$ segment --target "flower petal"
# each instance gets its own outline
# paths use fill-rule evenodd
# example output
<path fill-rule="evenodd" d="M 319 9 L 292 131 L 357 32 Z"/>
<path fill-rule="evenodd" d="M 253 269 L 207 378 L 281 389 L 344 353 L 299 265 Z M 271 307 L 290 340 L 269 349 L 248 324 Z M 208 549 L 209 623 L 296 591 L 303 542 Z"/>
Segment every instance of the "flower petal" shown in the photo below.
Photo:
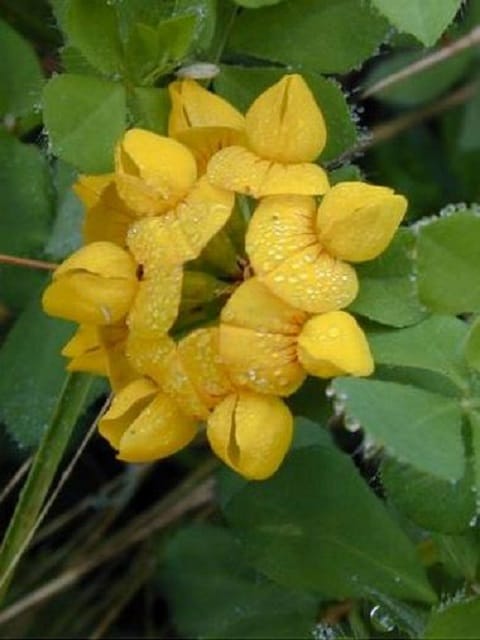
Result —
<path fill-rule="evenodd" d="M 237 395 L 231 394 L 214 410 L 208 421 L 207 435 L 213 452 L 230 467 L 248 479 L 262 480 L 272 475 L 281 464 L 291 444 L 293 429 L 293 419 L 289 410 L 281 400 L 273 396 L 260 395 L 250 392 L 242 392 Z"/>
<path fill-rule="evenodd" d="M 117 394 L 115 396 L 110 407 L 101 419 L 99 423 L 99 431 L 102 436 L 108 440 L 112 447 L 118 449 L 123 434 L 133 421 L 141 412 L 155 395 L 158 391 L 156 386 L 145 378 L 140 378 L 130 384 Z"/>
<path fill-rule="evenodd" d="M 187 129 L 176 134 L 175 138 L 180 142 L 190 149 L 196 159 L 199 175 L 203 175 L 206 171 L 209 160 L 216 153 L 223 148 L 235 145 L 244 145 L 246 139 L 244 131 L 226 127 L 214 126 L 204 127 L 206 126 Z"/>
<path fill-rule="evenodd" d="M 197 81 L 190 79 L 183 79 L 172 83 L 168 86 L 172 106 L 169 118 L 168 134 L 172 137 L 176 137 L 181 132 L 194 127 L 228 127 L 234 129 L 243 129 L 245 125 L 245 117 L 225 100 L 219 96 L 205 89 Z"/>
<path fill-rule="evenodd" d="M 308 316 L 302 311 L 292 306 L 278 297 L 257 278 L 250 278 L 241 284 L 235 291 L 222 310 L 221 323 L 254 330 L 263 333 L 268 333 L 290 335 L 297 335 Z"/>
<path fill-rule="evenodd" d="M 358 182 L 344 182 L 336 185 L 325 195 L 318 209 L 317 226 L 320 241 L 331 254 L 348 261 L 359 262 L 374 258 L 384 251 L 390 242 L 407 209 L 407 200 L 403 196 L 394 194 L 392 189 Z"/>
<path fill-rule="evenodd" d="M 309 88 L 301 76 L 297 74 L 286 75 L 285 77 L 262 93 L 253 103 L 246 114 L 246 127 L 250 148 L 263 158 L 285 163 L 297 163 L 313 161 L 324 148 L 326 141 L 326 130 L 324 118 Z"/>
<path fill-rule="evenodd" d="M 138 373 L 132 366 L 127 358 L 126 351 L 126 344 L 128 333 L 127 327 L 122 323 L 121 325 L 104 327 L 99 327 L 98 331 L 99 341 L 104 352 L 107 365 L 107 375 L 113 391 L 118 392 L 136 379 L 138 379 Z"/>
<path fill-rule="evenodd" d="M 166 266 L 144 263 L 144 279 L 139 283 L 138 290 L 128 316 L 127 323 L 130 330 L 142 334 L 146 337 L 166 334 L 177 318 L 181 297 L 183 270 L 181 266 Z"/>
<path fill-rule="evenodd" d="M 94 175 L 79 175 L 78 178 L 72 187 L 74 192 L 82 202 L 86 208 L 90 208 L 98 204 L 105 189 L 115 181 L 115 173 L 106 173 L 108 174 Z"/>
<path fill-rule="evenodd" d="M 176 347 L 175 342 L 166 334 L 163 335 L 155 333 L 149 334 L 141 334 L 134 330 L 129 330 L 125 348 L 127 357 L 132 366 L 139 374 L 147 376 L 158 381 L 158 371 L 164 368 L 165 359 Z"/>
<path fill-rule="evenodd" d="M 193 185 L 197 176 L 196 162 L 192 154 L 186 147 L 175 140 L 141 129 L 132 129 L 126 133 L 117 147 L 115 156 L 118 192 L 128 206 L 143 215 L 155 215 L 163 213 L 172 208 L 182 199 Z"/>
<path fill-rule="evenodd" d="M 53 275 L 54 280 L 63 276 L 69 272 L 83 272 L 107 278 L 128 280 L 135 279 L 136 265 L 129 253 L 111 242 L 95 242 L 79 249 L 63 262 L 55 271 Z"/>
<path fill-rule="evenodd" d="M 358 291 L 358 281 L 355 271 L 350 265 L 332 257 L 317 246 L 312 246 L 294 255 L 268 274 L 258 277 L 262 282 L 278 296 L 293 306 L 310 313 L 323 313 L 348 306 L 356 296 Z"/>
<path fill-rule="evenodd" d="M 342 311 L 335 311 L 314 317 L 307 321 L 298 338 L 298 356 L 305 369 L 312 375 L 324 378 L 347 374 L 358 376 L 368 376 L 374 371 L 374 364 L 368 343 L 364 334 L 352 315 Z"/>
<path fill-rule="evenodd" d="M 310 196 L 284 195 L 264 198 L 257 207 L 251 219 L 246 236 L 246 250 L 256 274 L 261 275 L 269 272 L 296 253 L 312 245 L 318 244 L 315 228 L 316 206 L 315 200 Z"/>
<path fill-rule="evenodd" d="M 104 376 L 108 375 L 107 361 L 105 353 L 100 343 L 98 333 L 98 328 L 90 325 L 80 325 L 75 333 L 68 343 L 62 349 L 61 354 L 71 360 L 66 367 L 68 371 L 82 371 L 92 373 L 96 375 Z"/>
<path fill-rule="evenodd" d="M 321 167 L 312 163 L 286 164 L 264 159 L 241 146 L 231 146 L 220 151 L 213 156 L 208 164 L 207 173 L 210 182 L 218 187 L 259 198 L 272 195 L 286 194 L 311 195 L 317 195 L 325 193 L 329 187 L 327 175 Z"/>
<path fill-rule="evenodd" d="M 158 392 L 152 401 L 142 411 L 122 435 L 119 445 L 119 453 L 117 457 L 121 460 L 132 462 L 147 462 L 163 458 L 173 454 L 186 446 L 197 435 L 197 421 L 183 413 L 175 402 L 164 393 Z"/>
<path fill-rule="evenodd" d="M 303 382 L 306 376 L 304 369 L 298 362 L 296 348 L 296 336 L 267 333 L 263 333 L 250 329 L 220 324 L 220 354 L 227 368 L 230 378 L 238 387 L 250 389 L 259 393 L 283 396 L 288 396 L 298 389 Z"/>

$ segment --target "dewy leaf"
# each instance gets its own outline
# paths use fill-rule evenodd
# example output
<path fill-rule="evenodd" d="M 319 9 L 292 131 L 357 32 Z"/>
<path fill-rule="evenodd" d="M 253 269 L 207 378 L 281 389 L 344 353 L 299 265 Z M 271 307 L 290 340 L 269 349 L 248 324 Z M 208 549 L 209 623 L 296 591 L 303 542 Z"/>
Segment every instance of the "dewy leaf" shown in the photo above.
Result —
<path fill-rule="evenodd" d="M 122 86 L 99 78 L 69 74 L 63 74 L 52 78 L 45 87 L 43 98 L 45 123 L 53 150 L 60 158 L 86 173 L 103 173 L 112 169 L 114 146 L 126 127 L 125 91 Z"/>
<path fill-rule="evenodd" d="M 69 44 L 77 48 L 89 63 L 99 71 L 110 76 L 119 74 L 123 76 L 124 66 L 122 44 L 120 38 L 117 16 L 115 8 L 112 3 L 95 0 L 70 0 L 66 17 L 66 33 Z"/>
<path fill-rule="evenodd" d="M 426 46 L 432 46 L 442 34 L 453 19 L 463 0 L 401 0 L 372 0 L 373 5 L 400 31 L 412 34 Z"/>
<path fill-rule="evenodd" d="M 47 239 L 53 216 L 53 191 L 47 161 L 38 148 L 32 145 L 23 144 L 12 136 L 0 131 L 0 182 L 1 204 L 0 227 L 0 252 L 18 256 L 41 257 L 43 247 Z M 34 270 L 22 269 L 14 266 L 0 265 L 0 301 L 15 311 L 22 309 L 33 292 L 39 285 L 43 276 Z"/>
<path fill-rule="evenodd" d="M 294 588 L 315 590 L 327 598 L 361 597 L 373 589 L 395 597 L 431 602 L 435 599 L 413 547 L 404 534 L 390 518 L 380 500 L 370 490 L 348 458 L 330 445 L 307 447 L 293 451 L 277 473 L 269 480 L 259 483 L 249 483 L 230 500 L 226 507 L 226 515 L 232 526 L 232 533 L 244 542 L 246 551 L 256 568 L 278 583 Z"/>
<path fill-rule="evenodd" d="M 423 636 L 426 640 L 443 640 L 447 638 L 452 638 L 478 640 L 480 627 L 480 598 L 477 597 L 472 599 L 461 602 L 454 602 L 448 605 L 443 606 L 441 610 L 432 613 Z"/>
<path fill-rule="evenodd" d="M 385 381 L 349 378 L 337 378 L 333 384 L 336 393 L 340 395 L 345 405 L 347 415 L 360 423 L 366 432 L 380 446 L 384 446 L 387 452 L 400 462 L 408 463 L 418 470 L 452 481 L 459 481 L 465 473 L 464 449 L 461 432 L 462 417 L 460 405 L 456 400 L 410 386 Z"/>
<path fill-rule="evenodd" d="M 408 465 L 398 463 L 393 459 L 386 459 L 383 463 L 381 470 L 381 479 L 388 499 L 392 501 L 396 508 L 421 527 L 428 530 L 454 534 L 462 533 L 469 528 L 472 520 L 475 516 L 475 494 L 472 487 L 473 480 L 471 467 L 467 467 L 467 473 L 460 481 L 453 483 L 448 481 L 417 470 Z"/>
<path fill-rule="evenodd" d="M 374 260 L 355 266 L 359 278 L 360 286 L 358 296 L 349 307 L 350 310 L 382 324 L 398 327 L 408 326 L 416 323 L 426 316 L 426 310 L 421 304 L 418 298 L 414 261 L 415 251 L 415 237 L 409 229 L 402 228 L 397 231 L 392 242 L 384 253 Z"/>
<path fill-rule="evenodd" d="M 337 158 L 341 153 L 355 144 L 357 136 L 356 127 L 352 120 L 349 107 L 339 84 L 333 80 L 325 78 L 315 73 L 301 72 L 321 109 L 325 119 L 327 131 L 327 144 L 320 157 L 323 162 Z M 214 80 L 214 85 L 218 93 L 234 104 L 240 111 L 245 111 L 259 94 L 276 82 L 285 74 L 284 70 L 272 67 L 239 67 L 222 65 L 221 72 Z"/>
<path fill-rule="evenodd" d="M 168 123 L 168 117 L 170 109 L 170 101 L 167 89 L 154 87 L 136 87 L 130 100 L 129 106 L 135 126 L 153 131 L 161 135 L 167 135 Z"/>
<path fill-rule="evenodd" d="M 181 529 L 168 544 L 162 563 L 160 578 L 173 612 L 174 622 L 182 637 L 223 638 L 309 638 L 314 625 L 317 606 L 316 598 L 310 594 L 286 589 L 257 574 L 247 563 L 242 548 L 227 529 L 205 524 L 197 524 Z"/>
<path fill-rule="evenodd" d="M 323 73 L 344 73 L 352 69 L 374 53 L 385 37 L 388 27 L 387 21 L 361 0 L 289 0 L 274 6 L 261 8 L 255 11 L 245 11 L 236 19 L 227 47 L 237 53 L 250 55 L 260 59 L 292 65 L 298 65 L 305 69 Z"/>
<path fill-rule="evenodd" d="M 425 369 L 439 373 L 449 378 L 461 389 L 468 386 L 468 370 L 463 359 L 462 350 L 468 331 L 467 325 L 461 320 L 451 316 L 440 316 L 434 315 L 413 326 L 398 330 L 380 330 L 369 333 L 368 338 L 374 357 L 375 362 L 390 365 Z"/>
<path fill-rule="evenodd" d="M 418 279 L 419 295 L 422 302 L 433 311 L 456 314 L 480 311 L 480 280 L 479 275 L 480 253 L 480 216 L 469 210 L 456 212 L 420 227 L 418 234 Z"/>
<path fill-rule="evenodd" d="M 0 19 L 0 120 L 7 116 L 13 119 L 31 114 L 38 106 L 40 100 L 41 90 L 44 80 L 40 65 L 33 49 L 21 36 L 4 21 Z"/>
<path fill-rule="evenodd" d="M 42 310 L 37 296 L 21 315 L 7 337 L 0 350 L 0 420 L 5 426 L 10 436 L 22 447 L 33 447 L 37 445 L 46 428 L 66 378 L 65 361 L 60 354 L 60 350 L 72 335 L 73 326 L 69 323 L 47 317 Z"/>
<path fill-rule="evenodd" d="M 174 16 L 187 15 L 193 15 L 196 19 L 195 29 L 192 35 L 192 48 L 201 51 L 207 50 L 211 42 L 215 31 L 217 12 L 217 0 L 176 0 L 174 14 Z"/>

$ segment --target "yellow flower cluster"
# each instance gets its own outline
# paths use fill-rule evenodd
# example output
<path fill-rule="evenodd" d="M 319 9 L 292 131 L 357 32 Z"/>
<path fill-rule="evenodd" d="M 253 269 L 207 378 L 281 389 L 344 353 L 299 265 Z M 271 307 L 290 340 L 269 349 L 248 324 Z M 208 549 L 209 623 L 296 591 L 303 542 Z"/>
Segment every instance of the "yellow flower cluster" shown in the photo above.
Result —
<path fill-rule="evenodd" d="M 80 177 L 74 188 L 86 207 L 84 230 L 85 245 L 57 268 L 42 300 L 47 313 L 78 322 L 79 329 L 63 351 L 71 370 L 89 371 L 109 377 L 115 396 L 98 429 L 117 451 L 119 459 L 135 462 L 154 460 L 173 454 L 193 440 L 204 423 L 211 448 L 224 462 L 247 478 L 264 479 L 280 466 L 292 439 L 293 418 L 282 398 L 296 392 L 308 374 L 325 378 L 343 374 L 370 375 L 374 366 L 366 338 L 352 315 L 342 310 L 354 300 L 359 286 L 352 263 L 373 259 L 387 247 L 406 210 L 406 200 L 389 189 L 358 182 L 339 183 L 331 188 L 325 171 L 314 162 L 326 144 L 326 129 L 322 114 L 303 78 L 295 74 L 284 77 L 255 100 L 245 116 L 191 79 L 170 84 L 171 108 L 168 137 L 139 129 L 128 130 L 116 148 L 113 174 Z M 175 328 L 186 304 L 188 287 L 211 279 L 231 294 L 219 313 L 180 338 Z M 222 259 L 217 259 L 216 280 L 208 270 L 227 245 L 232 249 L 240 215 L 235 197 L 256 205 L 243 240 L 246 255 L 239 255 L 235 269 L 218 274 Z"/>

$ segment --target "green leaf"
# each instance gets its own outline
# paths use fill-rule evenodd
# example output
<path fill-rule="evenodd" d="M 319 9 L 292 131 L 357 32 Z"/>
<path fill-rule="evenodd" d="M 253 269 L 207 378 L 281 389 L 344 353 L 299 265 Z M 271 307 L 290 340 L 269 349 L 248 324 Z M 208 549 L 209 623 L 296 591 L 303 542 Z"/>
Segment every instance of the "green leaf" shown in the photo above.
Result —
<path fill-rule="evenodd" d="M 277 4 L 285 0 L 234 0 L 236 4 L 246 8 L 255 9 L 262 7 Z"/>
<path fill-rule="evenodd" d="M 0 188 L 2 207 L 0 218 L 0 253 L 28 257 L 40 257 L 50 229 L 53 213 L 53 191 L 47 161 L 36 146 L 23 144 L 11 136 L 0 131 Z M 39 285 L 43 276 L 34 270 L 5 265 L 0 265 L 0 300 L 16 312 L 23 308 L 33 292 Z"/>
<path fill-rule="evenodd" d="M 426 46 L 432 46 L 442 34 L 453 19 L 463 0 L 403 0 L 399 2 L 395 0 L 372 0 L 373 5 L 399 30 L 412 34 Z"/>
<path fill-rule="evenodd" d="M 72 324 L 47 317 L 41 309 L 37 296 L 21 315 L 9 333 L 0 350 L 0 370 L 5 373 L 0 377 L 0 421 L 4 423 L 9 434 L 21 447 L 32 447 L 37 445 L 45 430 L 66 377 L 65 360 L 60 356 L 60 351 L 72 334 Z"/>
<path fill-rule="evenodd" d="M 468 529 L 472 520 L 475 516 L 475 494 L 472 488 L 473 475 L 470 466 L 465 475 L 460 481 L 453 483 L 417 470 L 408 465 L 398 463 L 393 459 L 388 459 L 383 462 L 381 473 L 382 482 L 387 496 L 401 512 L 422 528 L 445 533 L 460 533 Z"/>
<path fill-rule="evenodd" d="M 380 323 L 396 327 L 402 327 L 414 324 L 426 316 L 426 310 L 421 304 L 418 298 L 414 261 L 415 249 L 415 238 L 413 232 L 403 228 L 398 230 L 392 242 L 385 252 L 375 260 L 355 266 L 360 282 L 359 294 L 348 310 L 352 311 Z"/>
<path fill-rule="evenodd" d="M 40 65 L 32 47 L 4 21 L 0 19 L 0 120 L 6 117 L 17 118 L 32 114 L 38 108 L 42 87 L 44 80 Z"/>
<path fill-rule="evenodd" d="M 196 21 L 191 44 L 192 48 L 200 52 L 208 49 L 211 43 L 215 32 L 217 13 L 217 0 L 176 0 L 174 14 L 174 16 L 187 15 L 193 15 Z"/>
<path fill-rule="evenodd" d="M 476 93 L 470 101 L 466 104 L 465 109 L 461 132 L 460 131 L 459 145 L 460 149 L 464 151 L 480 150 L 480 89 L 477 89 Z"/>
<path fill-rule="evenodd" d="M 448 58 L 440 63 L 424 70 L 420 73 L 414 74 L 376 93 L 375 98 L 390 103 L 407 106 L 412 106 L 428 102 L 439 96 L 464 75 L 472 59 L 471 50 L 466 50 L 461 54 Z M 426 54 L 422 51 L 402 51 L 391 55 L 377 64 L 367 78 L 365 83 L 367 88 L 375 83 L 412 64 L 422 60 Z M 433 54 L 429 50 L 428 55 Z"/>
<path fill-rule="evenodd" d="M 63 160 L 71 164 L 80 170 L 89 173 L 98 173 L 107 172 L 112 169 L 114 146 L 121 136 L 126 126 L 125 90 L 122 86 L 99 78 L 69 74 L 63 74 L 52 78 L 46 86 L 43 95 L 45 124 L 48 131 L 53 152 Z"/>
<path fill-rule="evenodd" d="M 258 574 L 246 563 L 241 546 L 226 529 L 205 524 L 196 524 L 183 529 L 168 544 L 161 579 L 173 611 L 174 620 L 179 633 L 185 637 L 224 638 L 309 638 L 314 623 L 317 606 L 316 599 L 310 594 L 288 590 L 273 583 Z"/>
<path fill-rule="evenodd" d="M 122 45 L 120 38 L 116 11 L 110 2 L 94 0 L 70 0 L 67 11 L 66 20 L 66 32 L 69 44 L 77 48 L 88 62 L 99 71 L 110 76 L 123 75 L 124 71 L 124 65 Z"/>
<path fill-rule="evenodd" d="M 272 579 L 291 588 L 312 589 L 329 598 L 360 597 L 375 589 L 396 597 L 432 602 L 435 598 L 409 540 L 390 518 L 382 504 L 368 488 L 349 459 L 330 445 L 301 448 L 293 452 L 272 479 L 259 483 L 249 483 L 227 503 L 226 515 L 233 528 L 233 533 L 244 542 L 247 553 L 256 567 Z"/>
<path fill-rule="evenodd" d="M 18 563 L 25 551 L 31 533 L 64 453 L 77 420 L 84 409 L 93 377 L 88 375 L 76 373 L 69 375 L 56 398 L 54 410 L 34 458 L 31 468 L 5 535 L 0 552 L 0 600 L 5 593 Z M 28 405 L 29 399 L 25 399 L 24 410 Z M 38 353 L 39 344 L 35 348 Z"/>
<path fill-rule="evenodd" d="M 433 613 L 429 621 L 423 637 L 427 640 L 439 640 L 449 638 L 467 639 L 478 640 L 478 636 L 480 627 L 480 599 L 479 597 L 461 602 L 456 602 L 446 605 L 440 610 Z"/>
<path fill-rule="evenodd" d="M 338 378 L 332 383 L 337 395 L 343 400 L 348 417 L 357 421 L 379 446 L 384 446 L 387 452 L 399 461 L 407 463 L 419 470 L 440 478 L 456 481 L 460 480 L 465 472 L 464 450 L 461 433 L 461 408 L 456 400 L 406 385 L 376 380 L 345 378 Z"/>
<path fill-rule="evenodd" d="M 379 330 L 368 334 L 369 343 L 372 349 L 375 362 L 397 366 L 412 367 L 430 370 L 450 378 L 460 389 L 468 387 L 468 370 L 463 359 L 462 348 L 468 332 L 468 327 L 464 322 L 454 317 L 433 315 L 414 326 L 398 330 Z"/>
<path fill-rule="evenodd" d="M 469 329 L 467 338 L 464 344 L 465 357 L 470 367 L 480 372 L 480 317 L 477 317 Z"/>
<path fill-rule="evenodd" d="M 316 73 L 302 73 L 324 115 L 327 129 L 327 144 L 320 157 L 322 161 L 327 161 L 338 157 L 341 153 L 355 144 L 357 135 L 356 128 L 352 120 L 350 110 L 340 86 L 337 82 L 324 78 Z M 214 80 L 214 85 L 217 92 L 231 102 L 242 111 L 246 111 L 250 105 L 259 94 L 276 82 L 285 74 L 285 70 L 271 67 L 239 67 L 222 65 L 221 72 Z"/>
<path fill-rule="evenodd" d="M 384 38 L 388 27 L 387 22 L 365 3 L 360 0 L 289 0 L 275 6 L 261 8 L 255 11 L 245 11 L 236 20 L 227 47 L 236 52 L 253 56 L 260 59 L 296 66 L 309 70 L 322 73 L 345 73 L 373 54 Z"/>
<path fill-rule="evenodd" d="M 135 126 L 148 129 L 162 135 L 166 135 L 168 128 L 168 117 L 171 105 L 167 89 L 152 87 L 138 87 L 134 89 L 132 98 L 129 104 Z"/>
<path fill-rule="evenodd" d="M 422 302 L 435 312 L 455 314 L 480 311 L 480 280 L 479 275 L 480 253 L 480 217 L 467 210 L 455 212 L 445 217 L 436 219 L 429 224 L 420 227 L 418 237 L 418 277 L 419 295 Z"/>
<path fill-rule="evenodd" d="M 473 455 L 473 465 L 475 485 L 478 493 L 480 493 L 480 412 L 475 410 L 470 410 L 468 417 L 471 429 L 471 443 Z"/>

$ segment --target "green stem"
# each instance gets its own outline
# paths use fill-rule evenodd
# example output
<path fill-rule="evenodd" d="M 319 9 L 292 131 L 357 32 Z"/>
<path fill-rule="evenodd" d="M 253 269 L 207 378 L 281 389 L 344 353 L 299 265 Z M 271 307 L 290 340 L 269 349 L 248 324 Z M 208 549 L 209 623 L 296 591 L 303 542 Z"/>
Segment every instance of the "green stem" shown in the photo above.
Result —
<path fill-rule="evenodd" d="M 67 377 L 50 423 L 45 432 L 34 458 L 30 472 L 21 493 L 0 550 L 0 601 L 4 598 L 17 565 L 26 549 L 38 516 L 62 458 L 77 420 L 85 405 L 86 398 L 93 379 L 90 375 L 75 373 Z"/>

